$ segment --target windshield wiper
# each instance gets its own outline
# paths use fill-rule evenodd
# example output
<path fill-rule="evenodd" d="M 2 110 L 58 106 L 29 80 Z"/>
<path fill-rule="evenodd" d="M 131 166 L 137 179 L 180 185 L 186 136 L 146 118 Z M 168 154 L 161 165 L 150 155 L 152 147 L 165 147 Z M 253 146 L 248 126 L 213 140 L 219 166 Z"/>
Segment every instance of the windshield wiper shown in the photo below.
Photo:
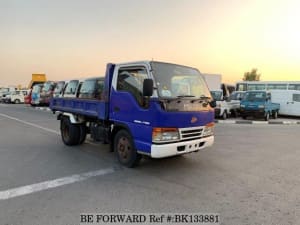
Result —
<path fill-rule="evenodd" d="M 196 97 L 193 95 L 178 95 L 177 98 L 181 98 L 190 97 Z"/>
<path fill-rule="evenodd" d="M 208 100 L 212 98 L 204 95 L 201 95 L 200 98 L 202 100 Z"/>

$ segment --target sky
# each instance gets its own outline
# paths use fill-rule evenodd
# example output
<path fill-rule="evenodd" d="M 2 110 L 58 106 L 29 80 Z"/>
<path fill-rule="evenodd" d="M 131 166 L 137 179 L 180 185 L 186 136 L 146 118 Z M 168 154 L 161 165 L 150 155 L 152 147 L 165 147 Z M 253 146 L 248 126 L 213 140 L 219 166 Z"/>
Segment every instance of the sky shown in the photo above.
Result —
<path fill-rule="evenodd" d="M 256 67 L 261 75 L 261 80 L 300 80 L 300 1 L 293 0 L 153 0 L 16 0 L 0 0 L 0 86 L 20 84 L 27 87 L 33 73 L 46 73 L 48 80 L 65 80 L 69 79 L 104 75 L 107 62 L 117 63 L 144 60 L 162 61 L 196 67 L 203 73 L 222 74 L 223 82 L 232 83 L 242 80 L 244 73 Z"/>

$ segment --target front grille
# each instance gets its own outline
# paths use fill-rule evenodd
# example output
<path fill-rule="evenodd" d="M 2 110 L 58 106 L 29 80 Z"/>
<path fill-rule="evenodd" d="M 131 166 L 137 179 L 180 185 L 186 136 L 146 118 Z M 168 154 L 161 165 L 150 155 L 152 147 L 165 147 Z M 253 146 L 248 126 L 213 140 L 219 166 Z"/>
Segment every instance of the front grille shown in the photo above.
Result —
<path fill-rule="evenodd" d="M 180 138 L 181 140 L 185 140 L 201 138 L 203 130 L 203 127 L 195 127 L 191 128 L 182 128 L 178 129 L 180 130 Z"/>

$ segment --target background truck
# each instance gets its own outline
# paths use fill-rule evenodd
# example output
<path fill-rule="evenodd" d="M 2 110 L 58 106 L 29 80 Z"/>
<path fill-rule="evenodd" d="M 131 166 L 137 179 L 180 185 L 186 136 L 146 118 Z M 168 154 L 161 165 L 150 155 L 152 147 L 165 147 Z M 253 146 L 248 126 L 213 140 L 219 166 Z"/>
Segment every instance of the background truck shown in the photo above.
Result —
<path fill-rule="evenodd" d="M 46 80 L 46 74 L 40 73 L 34 73 L 36 74 L 32 74 L 32 78 L 28 86 L 28 89 L 32 89 L 32 87 L 36 84 L 40 84 L 46 82 L 47 78 Z"/>
<path fill-rule="evenodd" d="M 214 104 L 204 78 L 197 69 L 189 67 L 166 63 L 150 61 L 137 62 L 120 64 L 108 64 L 105 77 L 92 78 L 84 80 L 80 87 L 76 89 L 75 97 L 54 97 L 50 103 L 50 107 L 53 112 L 58 111 L 62 140 L 67 145 L 78 145 L 84 142 L 87 132 L 96 140 L 111 144 L 111 151 L 115 151 L 119 162 L 128 167 L 136 166 L 143 154 L 155 158 L 160 158 L 194 152 L 212 145 L 214 141 L 213 131 L 214 123 Z"/>
<path fill-rule="evenodd" d="M 272 102 L 272 97 L 270 92 L 266 91 L 248 91 L 246 92 L 245 93 L 243 100 L 242 98 L 240 112 L 243 119 L 246 119 L 247 117 L 248 116 L 261 117 L 268 121 L 271 115 L 275 119 L 277 118 L 279 110 L 280 110 L 280 104 Z"/>
<path fill-rule="evenodd" d="M 215 113 L 215 117 L 218 118 L 226 119 L 230 116 L 232 115 L 236 116 L 237 114 L 237 112 L 240 107 L 235 101 L 230 101 L 232 100 L 228 97 L 223 95 L 223 91 L 221 90 L 215 90 L 210 92 L 213 98 L 216 102 Z"/>

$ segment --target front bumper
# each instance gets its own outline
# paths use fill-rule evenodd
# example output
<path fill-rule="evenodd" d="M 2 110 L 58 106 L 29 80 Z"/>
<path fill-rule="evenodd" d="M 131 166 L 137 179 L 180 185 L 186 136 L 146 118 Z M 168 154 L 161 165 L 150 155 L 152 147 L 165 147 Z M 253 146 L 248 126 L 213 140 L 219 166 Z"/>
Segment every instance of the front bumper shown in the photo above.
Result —
<path fill-rule="evenodd" d="M 260 117 L 264 117 L 265 115 L 265 110 L 263 109 L 253 110 L 249 110 L 243 109 L 241 108 L 240 112 L 241 116 L 247 116 Z"/>
<path fill-rule="evenodd" d="M 214 136 L 210 136 L 199 139 L 181 142 L 166 144 L 156 145 L 158 144 L 152 144 L 151 147 L 151 157 L 154 158 L 162 158 L 167 157 L 184 154 L 197 151 L 213 145 L 214 141 Z"/>

